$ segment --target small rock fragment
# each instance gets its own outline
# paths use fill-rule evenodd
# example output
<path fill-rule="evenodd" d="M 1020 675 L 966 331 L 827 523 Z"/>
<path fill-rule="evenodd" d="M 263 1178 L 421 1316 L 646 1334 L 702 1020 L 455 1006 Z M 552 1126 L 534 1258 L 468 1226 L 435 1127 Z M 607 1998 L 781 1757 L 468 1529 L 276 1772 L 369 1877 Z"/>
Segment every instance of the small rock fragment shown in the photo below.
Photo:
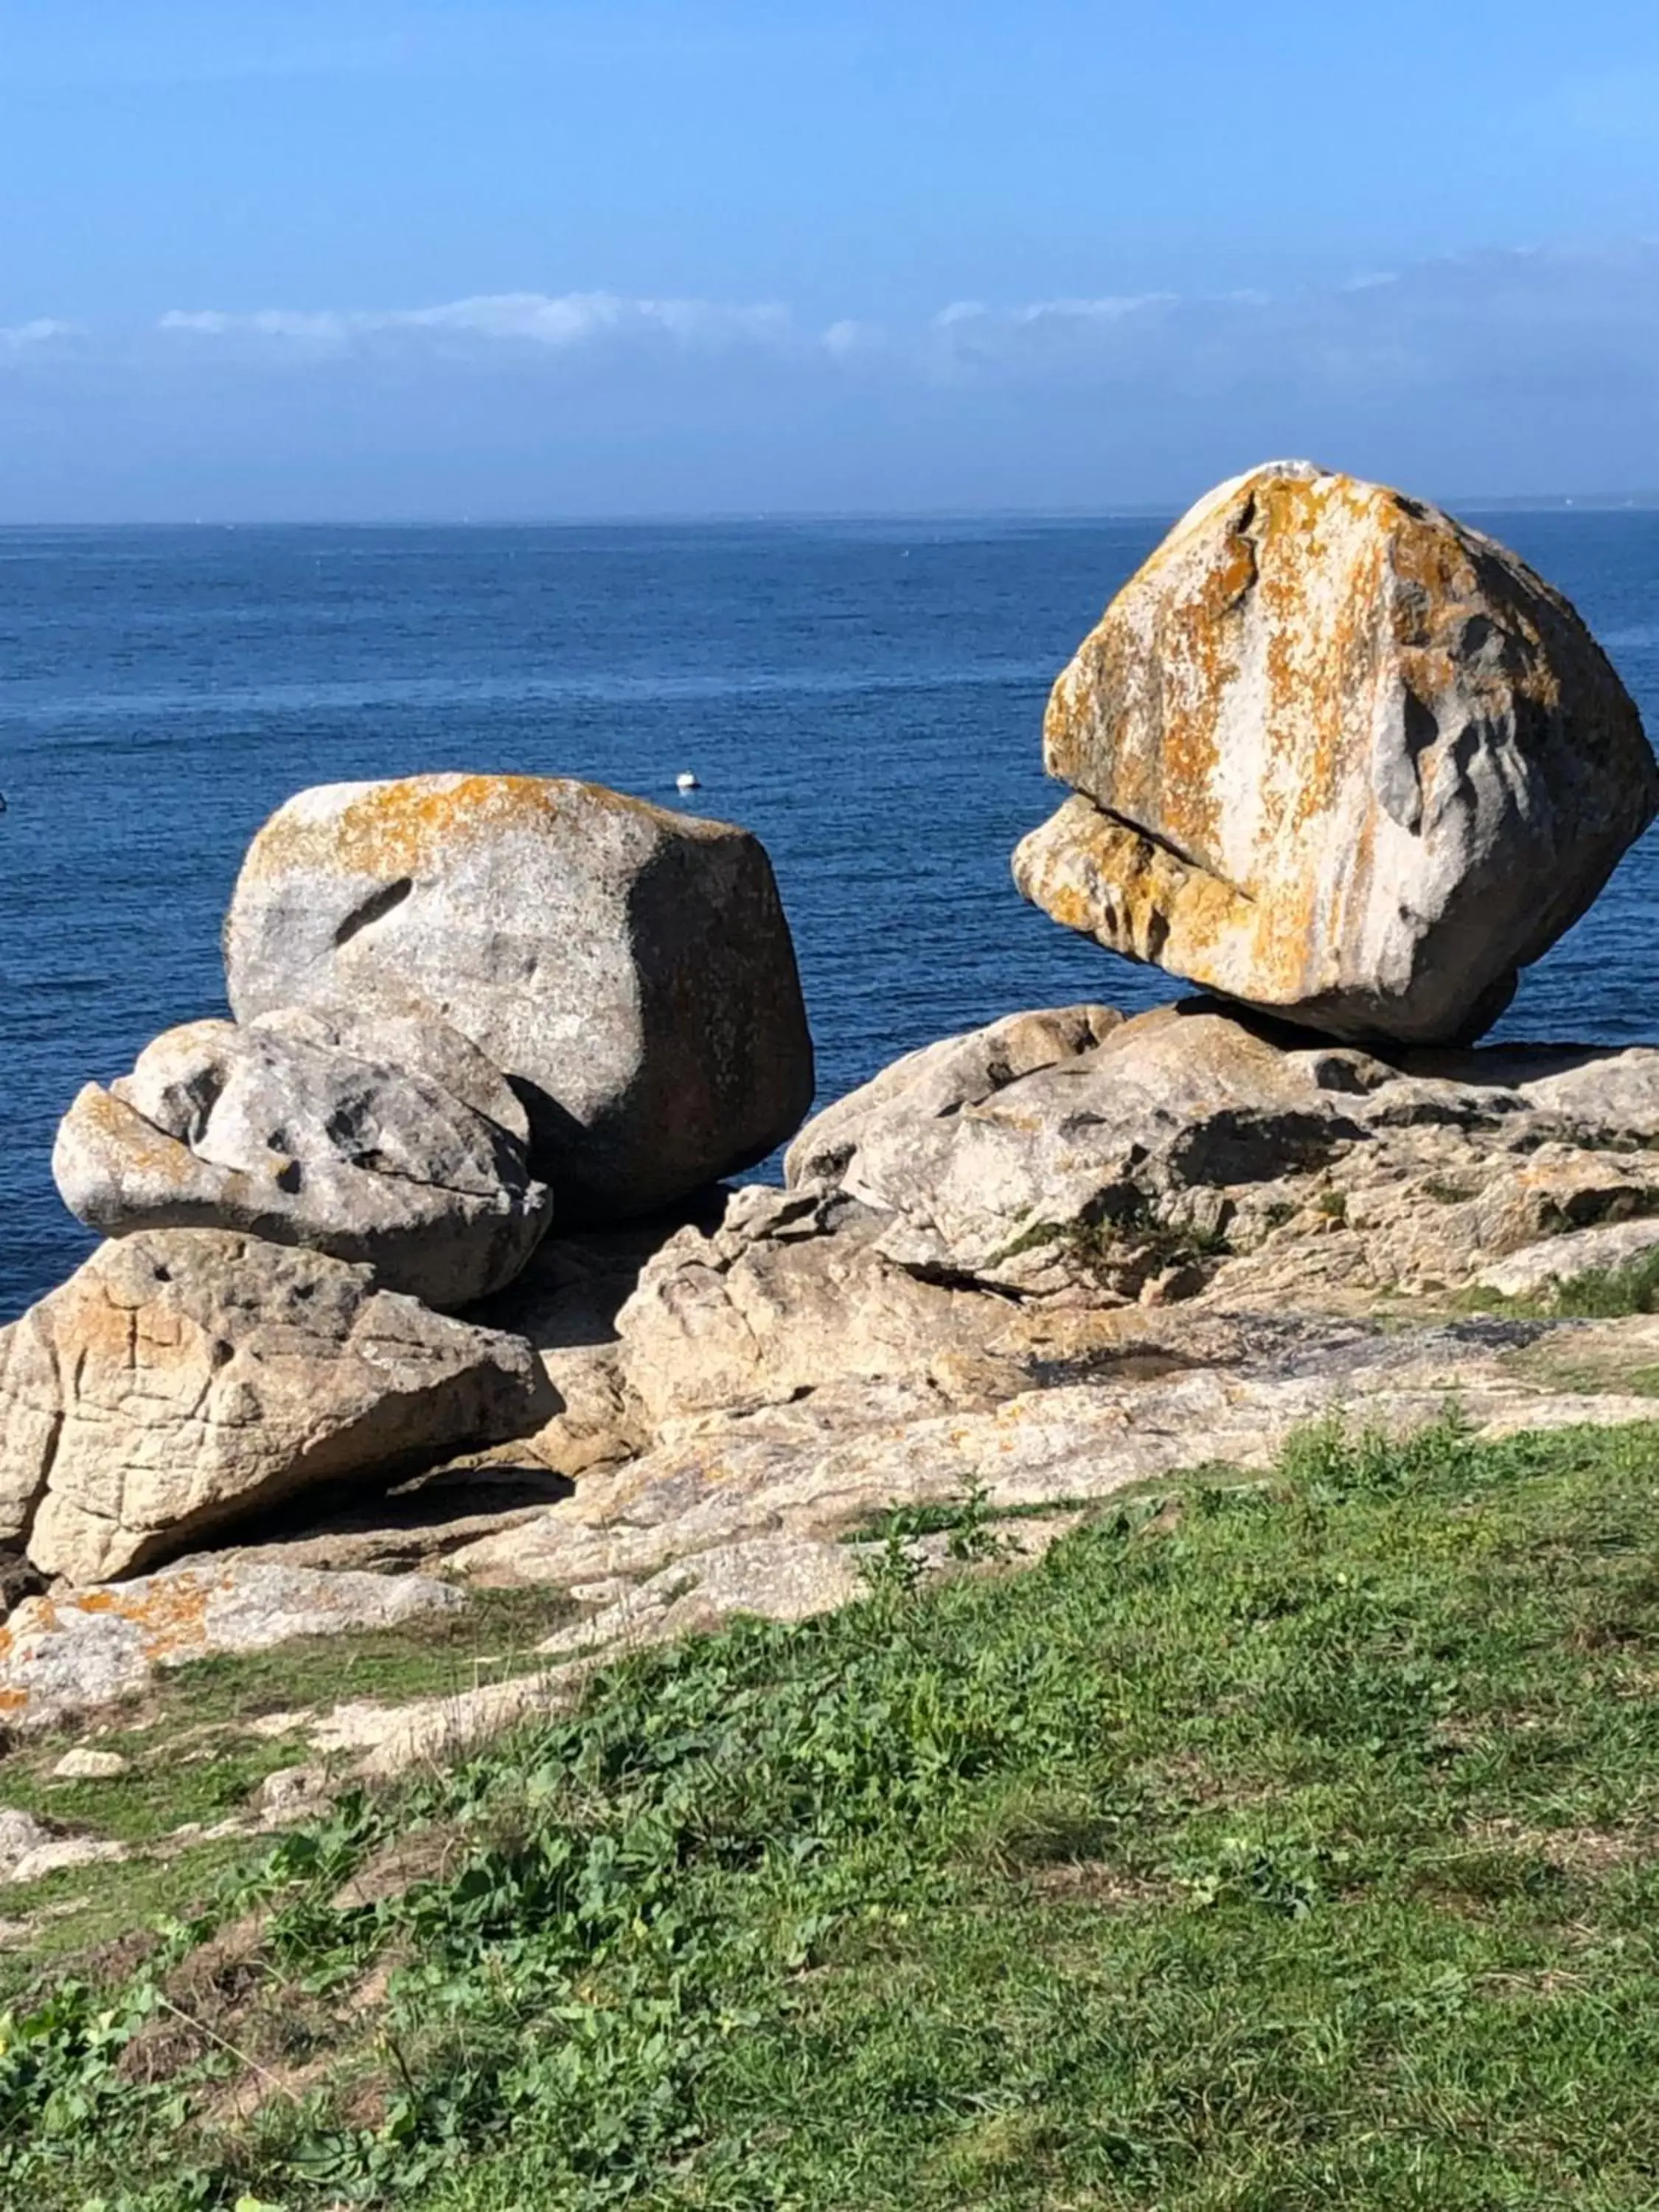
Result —
<path fill-rule="evenodd" d="M 76 1747 L 64 1753 L 52 1768 L 52 1778 L 58 1780 L 106 1780 L 122 1776 L 130 1771 L 131 1761 L 121 1754 L 112 1751 L 101 1751 L 91 1747 Z"/>

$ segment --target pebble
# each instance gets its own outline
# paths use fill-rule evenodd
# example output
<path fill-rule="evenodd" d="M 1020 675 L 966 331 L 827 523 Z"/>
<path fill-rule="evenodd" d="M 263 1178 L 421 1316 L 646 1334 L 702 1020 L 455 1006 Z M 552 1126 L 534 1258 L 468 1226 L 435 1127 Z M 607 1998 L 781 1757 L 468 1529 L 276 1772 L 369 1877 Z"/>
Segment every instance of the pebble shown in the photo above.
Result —
<path fill-rule="evenodd" d="M 77 1747 L 66 1753 L 52 1768 L 52 1778 L 58 1780 L 96 1780 L 114 1778 L 129 1771 L 131 1762 L 123 1755 L 112 1751 L 100 1751 L 89 1747 Z"/>

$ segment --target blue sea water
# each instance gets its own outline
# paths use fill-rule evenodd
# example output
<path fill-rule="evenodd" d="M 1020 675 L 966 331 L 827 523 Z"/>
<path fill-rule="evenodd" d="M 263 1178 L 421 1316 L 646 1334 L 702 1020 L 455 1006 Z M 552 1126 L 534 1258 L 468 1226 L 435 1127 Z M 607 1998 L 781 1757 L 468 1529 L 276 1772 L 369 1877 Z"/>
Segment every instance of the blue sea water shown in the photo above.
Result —
<path fill-rule="evenodd" d="M 218 931 L 241 853 L 258 823 L 288 793 L 313 782 L 445 769 L 574 774 L 673 805 L 676 772 L 691 769 L 703 783 L 690 805 L 754 828 L 770 849 L 794 929 L 818 1052 L 821 1098 L 838 1095 L 906 1048 L 1012 1009 L 1090 998 L 1140 1007 L 1177 988 L 1063 932 L 1018 898 L 1007 872 L 1011 848 L 1056 801 L 1040 769 L 1039 720 L 1051 678 L 1164 526 L 1130 519 L 1091 522 L 868 522 L 607 527 L 37 530 L 0 532 L 0 1321 L 58 1281 L 91 1243 L 57 1201 L 47 1164 L 55 1121 L 82 1080 L 116 1076 L 159 1029 L 223 1009 Z M 1619 1041 L 1653 1030 L 1659 837 L 1634 851 L 1595 911 L 1528 977 L 1500 1034 Z M 1659 731 L 1659 514 L 1511 512 L 1487 523 L 1575 599 Z"/>

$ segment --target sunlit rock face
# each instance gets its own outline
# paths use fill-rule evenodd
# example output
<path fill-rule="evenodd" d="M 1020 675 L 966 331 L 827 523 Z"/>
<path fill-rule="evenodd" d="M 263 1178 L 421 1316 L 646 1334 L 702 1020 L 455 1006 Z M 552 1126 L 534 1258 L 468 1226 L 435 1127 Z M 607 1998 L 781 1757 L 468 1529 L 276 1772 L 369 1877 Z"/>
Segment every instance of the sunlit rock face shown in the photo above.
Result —
<path fill-rule="evenodd" d="M 563 1225 L 643 1215 L 762 1158 L 797 1128 L 813 1097 L 812 1052 L 790 933 L 765 848 L 751 834 L 569 779 L 447 774 L 317 787 L 289 799 L 254 837 L 238 881 L 224 932 L 228 997 L 240 1021 L 319 1000 L 370 1009 L 417 1002 L 465 1035 L 506 1078 L 528 1112 L 531 1173 L 551 1186 Z"/>
<path fill-rule="evenodd" d="M 1536 959 L 1594 901 L 1623 852 L 1659 812 L 1659 775 L 1633 702 L 1571 606 L 1509 550 L 1420 501 L 1304 463 L 1272 463 L 1200 501 L 1120 593 L 1054 685 L 1045 721 L 1045 765 L 1076 793 L 1016 851 L 1018 888 L 1057 920 L 1116 951 L 1305 1024 L 1348 1038 L 1444 1042 L 1480 1033 L 1507 1003 L 1519 969 Z"/>

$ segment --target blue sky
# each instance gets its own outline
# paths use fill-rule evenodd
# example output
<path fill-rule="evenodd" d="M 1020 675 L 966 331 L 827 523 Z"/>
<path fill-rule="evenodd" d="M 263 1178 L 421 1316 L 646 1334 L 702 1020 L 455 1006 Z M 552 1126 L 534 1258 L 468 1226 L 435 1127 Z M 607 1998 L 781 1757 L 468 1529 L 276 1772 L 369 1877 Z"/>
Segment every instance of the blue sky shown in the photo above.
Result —
<path fill-rule="evenodd" d="M 1141 2 L 689 0 L 552 1 L 0 0 L 0 520 L 490 515 L 1172 503 L 1271 452 L 1303 452 L 1448 496 L 1659 488 L 1659 9 L 1648 0 L 1404 0 L 1364 10 L 1301 0 Z"/>

